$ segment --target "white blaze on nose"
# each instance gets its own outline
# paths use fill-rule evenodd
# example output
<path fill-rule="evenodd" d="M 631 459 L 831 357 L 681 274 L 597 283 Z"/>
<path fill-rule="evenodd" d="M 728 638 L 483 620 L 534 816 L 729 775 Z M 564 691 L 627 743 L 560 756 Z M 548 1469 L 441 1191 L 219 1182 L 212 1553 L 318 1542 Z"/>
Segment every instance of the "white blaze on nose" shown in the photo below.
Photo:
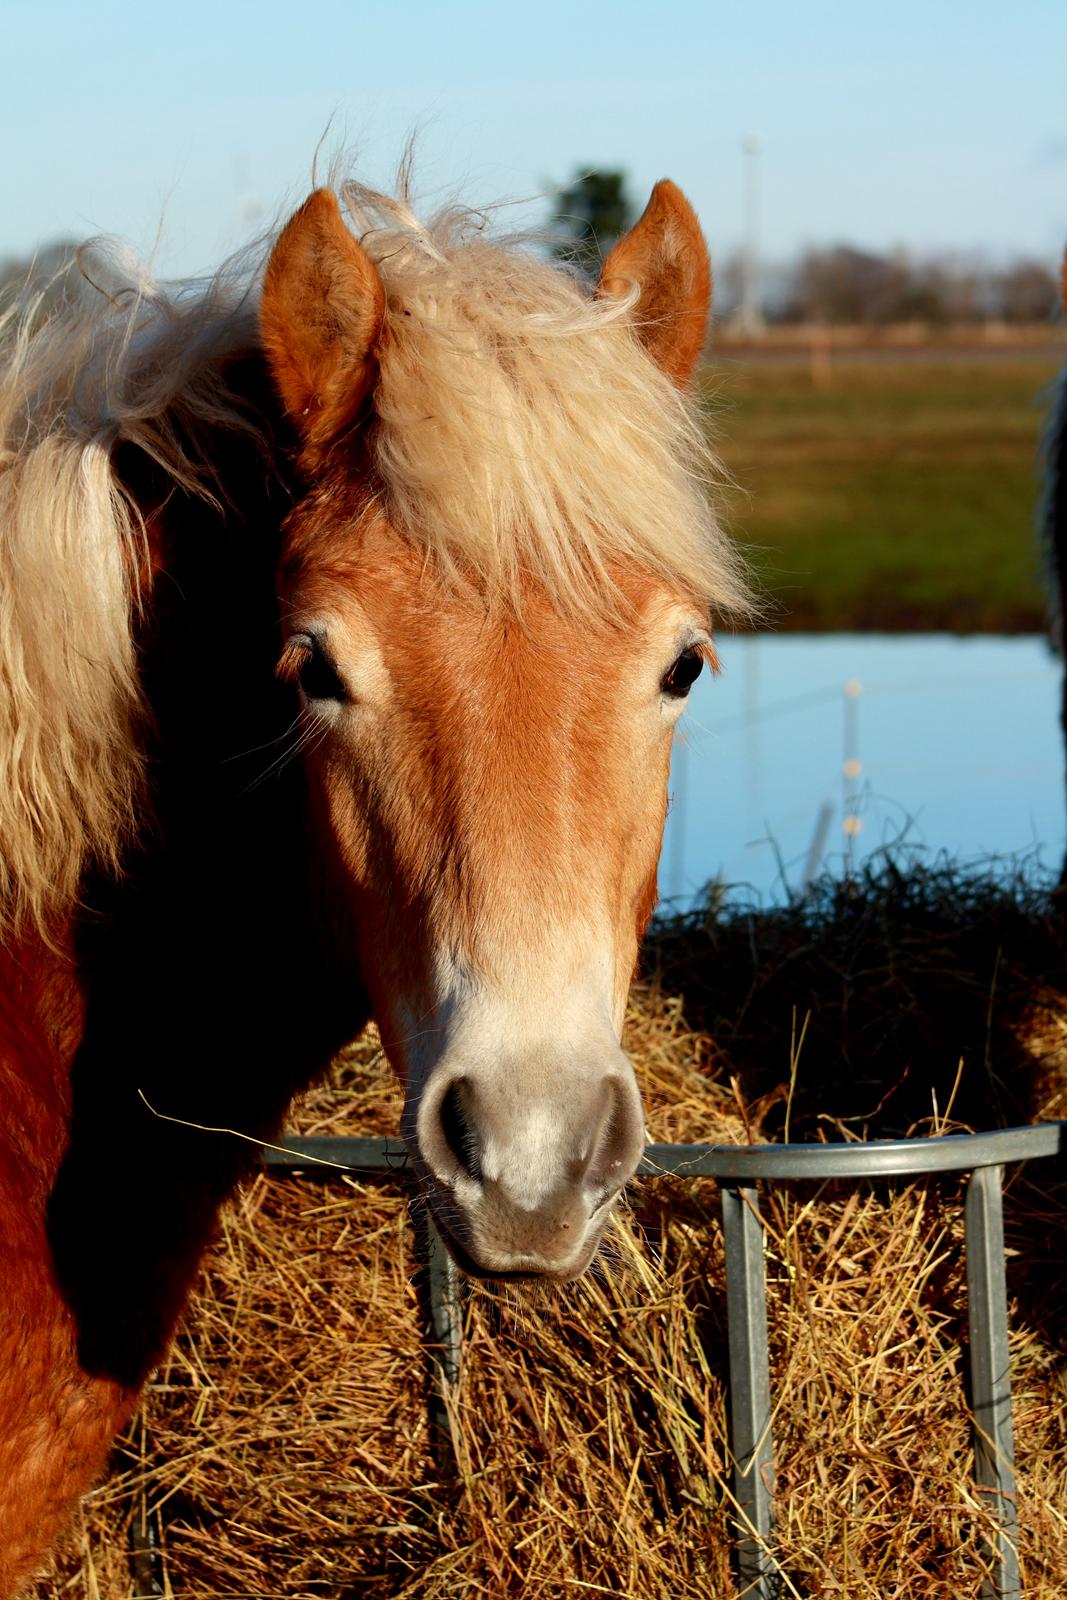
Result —
<path fill-rule="evenodd" d="M 552 1098 L 523 1101 L 521 1090 L 526 1062 L 514 1056 L 507 1066 L 519 1095 L 499 1096 L 499 1084 L 487 1083 L 476 1088 L 472 1096 L 472 1139 L 478 1143 L 480 1176 L 483 1185 L 494 1185 L 517 1209 L 534 1212 L 546 1206 L 553 1195 L 587 1186 L 600 1190 L 604 1179 L 596 1169 L 597 1150 L 607 1134 L 613 1100 L 611 1078 L 631 1069 L 616 1047 L 606 1042 L 599 1048 L 571 1061 L 564 1048 L 557 1047 L 554 1069 L 555 1092 Z"/>
<path fill-rule="evenodd" d="M 489 1271 L 534 1271 L 566 1275 L 588 1263 L 615 1195 L 636 1169 L 644 1143 L 643 1117 L 631 1063 L 619 1047 L 604 986 L 594 1001 L 584 984 L 558 991 L 550 1029 L 547 1010 L 471 984 L 462 1000 L 454 999 L 434 1040 L 433 1061 L 425 1033 L 418 1085 L 410 1078 L 406 1120 L 421 1162 L 439 1186 L 430 1199 L 445 1206 L 445 1220 L 478 1265 Z"/>

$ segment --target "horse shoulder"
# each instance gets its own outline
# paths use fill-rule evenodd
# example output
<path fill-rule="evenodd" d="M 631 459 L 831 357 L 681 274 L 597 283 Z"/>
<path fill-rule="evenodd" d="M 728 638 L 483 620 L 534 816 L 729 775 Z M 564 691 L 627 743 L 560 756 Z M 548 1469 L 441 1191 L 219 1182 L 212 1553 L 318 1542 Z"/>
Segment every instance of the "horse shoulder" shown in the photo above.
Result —
<path fill-rule="evenodd" d="M 82 997 L 72 964 L 34 940 L 0 952 L 0 1100 L 6 1111 L 0 1134 L 0 1271 L 6 1310 L 0 1322 L 0 1528 L 0 1595 L 7 1596 L 32 1575 L 44 1549 L 64 1527 L 79 1496 L 104 1468 L 113 1433 L 122 1423 L 133 1401 L 113 1380 L 89 1378 L 78 1362 L 75 1322 L 55 1280 L 47 1238 L 48 1199 L 68 1138 L 69 1066 L 81 1033 Z"/>

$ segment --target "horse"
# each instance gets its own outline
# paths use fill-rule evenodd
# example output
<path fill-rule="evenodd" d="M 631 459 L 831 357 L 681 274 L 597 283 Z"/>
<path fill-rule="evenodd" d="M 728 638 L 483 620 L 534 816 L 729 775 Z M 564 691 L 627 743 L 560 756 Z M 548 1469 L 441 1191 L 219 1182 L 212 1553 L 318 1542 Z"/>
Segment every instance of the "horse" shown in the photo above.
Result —
<path fill-rule="evenodd" d="M 1062 658 L 1067 659 L 1064 630 L 1067 613 L 1067 367 L 1055 379 L 1041 448 L 1042 491 L 1038 511 L 1038 525 L 1042 552 L 1052 643 Z M 1067 673 L 1066 669 L 1061 691 L 1060 719 L 1062 736 L 1067 747 Z M 1061 272 L 1061 309 L 1067 315 L 1067 254 L 1065 250 Z M 1058 883 L 1061 889 L 1067 884 L 1067 860 L 1065 856 Z"/>
<path fill-rule="evenodd" d="M 413 1171 L 447 1247 L 472 1275 L 566 1281 L 585 1271 L 644 1145 L 641 1099 L 620 1039 L 627 990 L 654 902 L 673 727 L 701 667 L 716 665 L 711 623 L 750 604 L 745 570 L 706 490 L 713 461 L 690 384 L 704 343 L 712 286 L 707 248 L 689 201 L 664 179 L 637 224 L 611 248 L 595 286 L 458 205 L 421 222 L 403 188 L 393 197 L 353 183 L 316 189 L 251 266 L 246 257 L 208 282 L 161 287 L 110 258 L 74 277 L 59 309 L 8 314 L 0 366 L 0 1523 L 0 1595 L 11 1596 L 36 1568 L 105 1460 L 173 1331 L 221 1205 L 280 1126 L 289 1101 L 372 1016 L 405 1094 L 402 1127 Z"/>

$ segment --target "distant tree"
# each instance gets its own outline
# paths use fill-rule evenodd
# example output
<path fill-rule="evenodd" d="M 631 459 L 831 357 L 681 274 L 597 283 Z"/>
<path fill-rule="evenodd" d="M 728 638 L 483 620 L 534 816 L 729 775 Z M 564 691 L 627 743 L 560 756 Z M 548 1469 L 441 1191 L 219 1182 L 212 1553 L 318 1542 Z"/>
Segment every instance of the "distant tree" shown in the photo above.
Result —
<path fill-rule="evenodd" d="M 626 173 L 621 170 L 579 170 L 568 187 L 560 192 L 550 224 L 554 232 L 564 235 L 564 239 L 556 248 L 556 254 L 579 265 L 583 271 L 593 275 L 611 247 L 631 226 L 636 214 L 627 191 Z"/>
<path fill-rule="evenodd" d="M 894 321 L 907 287 L 908 272 L 904 263 L 844 245 L 810 250 L 801 258 L 795 270 L 788 300 L 788 314 L 792 320 L 813 320 L 835 324 L 872 323 Z"/>
<path fill-rule="evenodd" d="M 949 323 L 974 323 L 983 321 L 988 313 L 988 292 L 987 275 L 979 259 L 963 255 L 948 255 L 933 268 L 942 274 L 945 318 Z"/>
<path fill-rule="evenodd" d="M 996 277 L 995 292 L 998 313 L 1005 320 L 1011 322 L 1039 322 L 1048 320 L 1058 305 L 1059 286 L 1056 276 L 1043 264 L 1030 260 L 1019 260 Z"/>
<path fill-rule="evenodd" d="M 854 324 L 981 322 L 991 317 L 1018 323 L 1046 322 L 1057 304 L 1057 278 L 1047 265 L 1026 258 L 994 271 L 974 257 L 948 255 L 916 259 L 901 251 L 885 257 L 844 245 L 808 250 L 790 271 L 781 311 L 783 320 Z"/>
<path fill-rule="evenodd" d="M 896 296 L 883 309 L 883 321 L 908 323 L 943 324 L 950 320 L 951 280 L 943 265 L 933 260 L 912 262 L 903 256 L 898 259 L 900 278 Z"/>

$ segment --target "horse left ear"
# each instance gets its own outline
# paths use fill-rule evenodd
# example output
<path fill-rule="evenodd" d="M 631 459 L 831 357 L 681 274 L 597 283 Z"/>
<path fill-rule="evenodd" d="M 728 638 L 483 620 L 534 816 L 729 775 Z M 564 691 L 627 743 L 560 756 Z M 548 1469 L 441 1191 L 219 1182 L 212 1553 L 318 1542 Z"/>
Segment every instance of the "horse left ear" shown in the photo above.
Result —
<path fill-rule="evenodd" d="M 274 248 L 265 274 L 260 309 L 260 330 L 270 369 L 284 406 L 297 427 L 312 460 L 355 419 L 377 376 L 375 349 L 385 315 L 385 294 L 376 268 L 344 222 L 335 196 L 327 189 L 316 190 L 288 222 Z"/>
<path fill-rule="evenodd" d="M 640 291 L 634 314 L 638 336 L 660 368 L 680 387 L 687 385 L 696 368 L 703 348 L 711 302 L 711 268 L 707 247 L 695 213 L 680 189 L 666 178 L 655 185 L 647 207 L 635 226 L 613 247 L 603 265 L 597 292 L 603 296 L 621 296 L 635 283 Z"/>

